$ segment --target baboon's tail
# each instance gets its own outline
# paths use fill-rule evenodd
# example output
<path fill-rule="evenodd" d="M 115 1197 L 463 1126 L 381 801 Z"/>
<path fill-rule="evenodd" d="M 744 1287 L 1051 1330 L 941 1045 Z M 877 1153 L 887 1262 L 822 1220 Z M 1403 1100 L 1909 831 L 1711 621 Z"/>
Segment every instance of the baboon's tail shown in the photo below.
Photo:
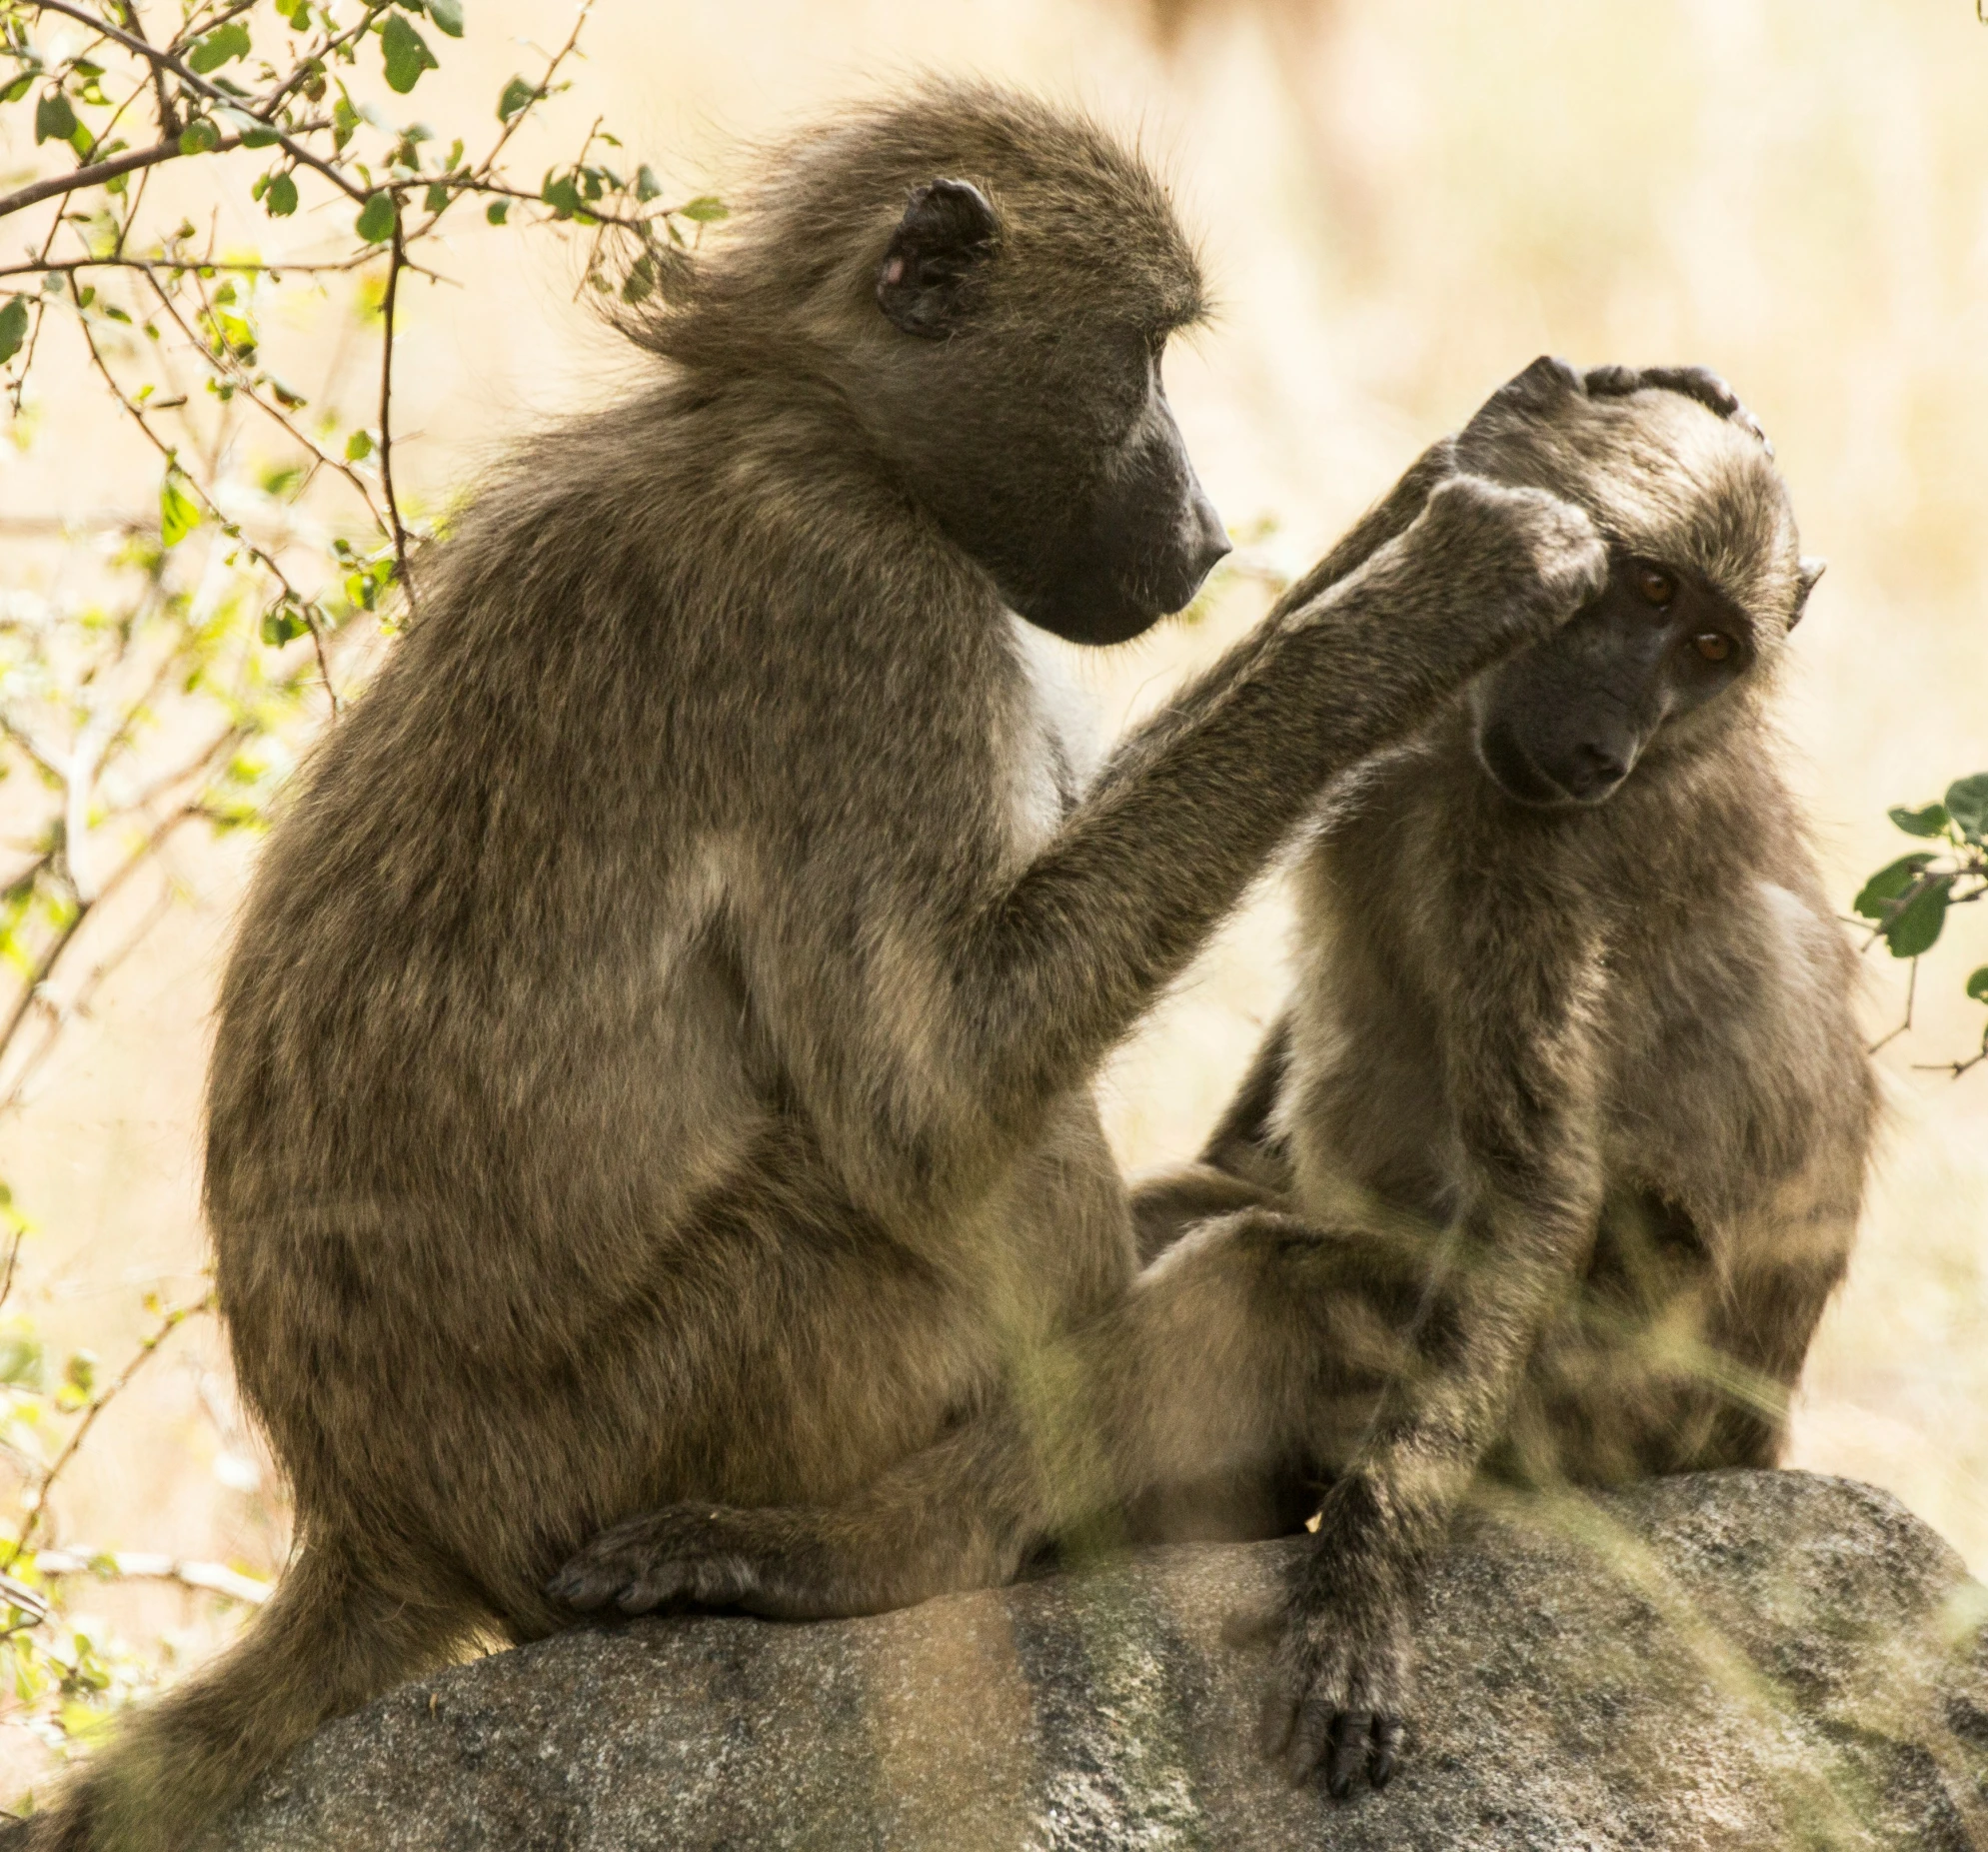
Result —
<path fill-rule="evenodd" d="M 25 1852 L 185 1852 L 245 1789 L 320 1724 L 357 1706 L 443 1656 L 471 1619 L 463 1610 L 420 1605 L 373 1585 L 336 1544 L 307 1541 L 266 1605 L 234 1648 L 158 1700 L 133 1712 L 116 1735 L 26 1825 L 0 1838 L 0 1846 Z"/>

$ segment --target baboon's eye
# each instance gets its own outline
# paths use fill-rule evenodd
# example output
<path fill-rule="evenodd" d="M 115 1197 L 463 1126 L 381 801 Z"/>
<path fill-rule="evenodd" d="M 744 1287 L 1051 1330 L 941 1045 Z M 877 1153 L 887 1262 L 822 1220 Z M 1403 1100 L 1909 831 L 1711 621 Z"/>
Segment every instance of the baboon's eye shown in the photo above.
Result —
<path fill-rule="evenodd" d="M 1692 641 L 1693 648 L 1703 660 L 1714 664 L 1726 662 L 1733 652 L 1734 646 L 1732 639 L 1723 634 L 1707 632 L 1694 637 Z"/>
<path fill-rule="evenodd" d="M 1666 608 L 1676 596 L 1677 586 L 1673 577 L 1659 568 L 1646 564 L 1638 564 L 1635 568 L 1635 579 L 1638 592 L 1652 607 Z"/>

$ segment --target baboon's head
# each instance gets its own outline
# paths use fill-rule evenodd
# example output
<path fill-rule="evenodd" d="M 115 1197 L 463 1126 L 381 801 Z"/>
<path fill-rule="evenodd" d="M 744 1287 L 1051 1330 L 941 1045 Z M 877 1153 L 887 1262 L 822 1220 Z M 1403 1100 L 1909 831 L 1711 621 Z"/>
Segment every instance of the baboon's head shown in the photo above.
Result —
<path fill-rule="evenodd" d="M 1477 756 L 1486 773 L 1515 802 L 1547 808 L 1600 804 L 1646 759 L 1707 744 L 1751 709 L 1823 566 L 1803 559 L 1786 490 L 1759 438 L 1690 398 L 1667 389 L 1591 398 L 1570 368 L 1542 359 L 1484 408 L 1458 441 L 1461 467 L 1507 482 L 1547 489 L 1586 508 L 1612 549 L 1608 589 L 1558 633 L 1481 677 L 1469 692 Z"/>
<path fill-rule="evenodd" d="M 1104 645 L 1134 636 L 1189 600 L 1229 544 L 1192 468 L 1161 387 L 1161 357 L 1169 335 L 1205 311 L 1198 266 L 1159 182 L 1142 162 L 1088 122 L 1027 99 L 980 87 L 936 86 L 877 111 L 841 117 L 773 154 L 760 184 L 744 194 L 736 233 L 683 275 L 668 279 L 641 338 L 692 368 L 779 375 L 835 395 L 903 490 L 994 579 L 1006 603 L 1030 622 L 1070 640 Z"/>

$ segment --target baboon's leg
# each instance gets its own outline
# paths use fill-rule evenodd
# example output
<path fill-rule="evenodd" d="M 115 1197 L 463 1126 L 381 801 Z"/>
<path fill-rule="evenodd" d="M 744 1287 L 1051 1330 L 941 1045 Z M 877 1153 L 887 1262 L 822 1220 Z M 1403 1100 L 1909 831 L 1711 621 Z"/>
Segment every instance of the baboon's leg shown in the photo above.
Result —
<path fill-rule="evenodd" d="M 1188 1232 L 1208 1220 L 1259 1207 L 1274 1208 L 1281 1206 L 1280 1198 L 1260 1184 L 1209 1163 L 1199 1162 L 1156 1174 L 1137 1183 L 1129 1200 L 1140 1267 L 1148 1266 Z"/>
<path fill-rule="evenodd" d="M 1676 1470 L 1778 1465 L 1786 1439 L 1788 1405 L 1822 1311 L 1845 1272 L 1857 1222 L 1859 1174 L 1818 1165 L 1818 1170 L 1789 1180 L 1762 1209 L 1733 1228 L 1730 1276 L 1713 1302 L 1706 1324 L 1706 1349 L 1713 1362 L 1714 1390 L 1701 1429 L 1689 1437 Z M 1845 1150 L 1862 1154 L 1845 1140 Z"/>
<path fill-rule="evenodd" d="M 1175 1243 L 1117 1305 L 1018 1361 L 1002 1391 L 946 1436 L 838 1507 L 737 1509 L 706 1504 L 671 1506 L 610 1529 L 572 1560 L 551 1588 L 575 1607 L 735 1606 L 790 1618 L 881 1611 L 947 1591 L 1007 1581 L 1043 1542 L 1087 1535 L 1150 1538 L 1279 1522 L 1292 1484 L 1349 1458 L 1370 1421 L 1378 1390 L 1403 1363 L 1400 1335 L 1412 1320 L 1426 1271 L 1426 1244 L 1320 1228 L 1261 1208 L 1204 1223 Z M 1209 1488 L 1235 1487 L 1242 1513 L 1209 1512 Z"/>
<path fill-rule="evenodd" d="M 1259 1047 L 1232 1100 L 1194 1163 L 1157 1174 L 1135 1187 L 1131 1200 L 1139 1263 L 1146 1266 L 1191 1227 L 1206 1219 L 1254 1206 L 1281 1207 L 1293 1184 L 1288 1151 L 1270 1125 L 1289 1059 L 1290 1025 L 1286 1016 L 1278 1019 Z"/>

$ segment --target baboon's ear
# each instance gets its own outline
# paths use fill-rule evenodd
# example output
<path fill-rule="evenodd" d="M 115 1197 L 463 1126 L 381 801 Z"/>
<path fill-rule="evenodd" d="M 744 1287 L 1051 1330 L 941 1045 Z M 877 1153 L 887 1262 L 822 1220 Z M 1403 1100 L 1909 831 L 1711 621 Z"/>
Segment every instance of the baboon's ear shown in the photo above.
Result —
<path fill-rule="evenodd" d="M 914 190 L 879 269 L 876 295 L 882 312 L 898 329 L 921 338 L 940 339 L 951 333 L 969 307 L 981 270 L 994 255 L 999 227 L 993 206 L 980 189 L 968 182 L 942 178 Z"/>
<path fill-rule="evenodd" d="M 1811 592 L 1827 570 L 1827 560 L 1813 556 L 1803 556 L 1799 562 L 1799 591 L 1789 623 L 1790 630 L 1801 621 Z"/>

